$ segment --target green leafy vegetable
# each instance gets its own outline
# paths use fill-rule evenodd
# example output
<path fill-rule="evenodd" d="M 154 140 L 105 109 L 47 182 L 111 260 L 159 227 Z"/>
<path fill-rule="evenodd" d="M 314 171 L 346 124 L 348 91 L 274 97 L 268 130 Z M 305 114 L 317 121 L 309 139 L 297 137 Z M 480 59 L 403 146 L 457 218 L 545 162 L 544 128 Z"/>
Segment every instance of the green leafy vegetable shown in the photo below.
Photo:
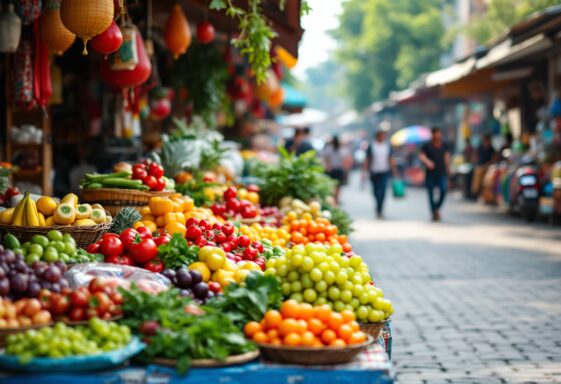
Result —
<path fill-rule="evenodd" d="M 159 246 L 158 251 L 158 255 L 166 267 L 174 270 L 191 264 L 198 259 L 198 252 L 200 248 L 196 246 L 189 245 L 184 237 L 178 233 L 174 233 L 169 243 Z"/>
<path fill-rule="evenodd" d="M 208 301 L 206 308 L 213 309 L 225 314 L 241 329 L 248 321 L 260 321 L 267 310 L 271 308 L 278 308 L 282 301 L 282 294 L 278 280 L 273 276 L 266 276 L 252 271 L 246 278 L 244 285 L 230 284 L 225 290 L 223 296 L 218 296 Z"/>
<path fill-rule="evenodd" d="M 349 235 L 353 231 L 352 224 L 352 220 L 347 212 L 341 208 L 330 204 L 326 203 L 322 205 L 322 209 L 327 210 L 331 213 L 330 221 L 338 228 L 340 234 Z"/>

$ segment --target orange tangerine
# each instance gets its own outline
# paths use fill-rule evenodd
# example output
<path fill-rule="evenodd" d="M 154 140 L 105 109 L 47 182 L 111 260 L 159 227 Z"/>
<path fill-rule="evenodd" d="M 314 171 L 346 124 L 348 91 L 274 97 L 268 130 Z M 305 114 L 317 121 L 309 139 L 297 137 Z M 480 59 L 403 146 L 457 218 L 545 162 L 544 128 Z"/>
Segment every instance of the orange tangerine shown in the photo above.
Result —
<path fill-rule="evenodd" d="M 321 334 L 321 333 L 326 327 L 326 326 L 321 320 L 314 318 L 308 320 L 308 330 L 312 332 L 316 336 Z"/>
<path fill-rule="evenodd" d="M 284 344 L 288 346 L 297 346 L 301 344 L 301 337 L 299 334 L 295 333 L 288 333 L 284 338 Z"/>
<path fill-rule="evenodd" d="M 355 315 L 353 311 L 348 309 L 346 309 L 340 312 L 343 317 L 344 322 L 347 323 L 348 323 L 355 320 Z"/>
<path fill-rule="evenodd" d="M 338 337 L 343 340 L 347 342 L 351 337 L 353 335 L 354 331 L 351 325 L 349 324 L 342 324 L 337 331 Z"/>
<path fill-rule="evenodd" d="M 356 332 L 360 330 L 360 326 L 359 323 L 353 320 L 354 321 L 352 321 L 347 324 L 351 325 L 352 328 L 354 332 Z"/>
<path fill-rule="evenodd" d="M 330 343 L 336 339 L 337 339 L 337 335 L 334 331 L 330 329 L 327 329 L 323 331 L 321 335 L 321 339 L 325 345 L 329 345 Z"/>
<path fill-rule="evenodd" d="M 277 328 L 283 320 L 281 315 L 279 311 L 275 310 L 270 310 L 265 313 L 264 319 L 268 329 Z"/>
<path fill-rule="evenodd" d="M 278 346 L 282 345 L 282 340 L 279 338 L 275 338 L 273 339 L 269 339 L 268 345 L 269 344 L 274 345 L 278 345 Z"/>
<path fill-rule="evenodd" d="M 342 348 L 346 347 L 347 344 L 346 343 L 344 340 L 338 338 L 334 340 L 328 345 L 331 347 L 335 347 Z"/>
<path fill-rule="evenodd" d="M 290 318 L 295 319 L 299 318 L 300 310 L 300 305 L 297 301 L 290 299 L 282 303 L 280 308 L 280 312 L 283 318 L 286 319 Z"/>
<path fill-rule="evenodd" d="M 299 326 L 296 319 L 288 318 L 283 320 L 279 327 L 279 332 L 281 336 L 285 336 L 291 333 L 297 333 L 299 328 Z"/>
<path fill-rule="evenodd" d="M 306 320 L 300 319 L 301 320 L 297 320 L 297 333 L 302 334 L 307 331 L 307 325 L 308 325 Z"/>
<path fill-rule="evenodd" d="M 268 339 L 267 336 L 263 331 L 259 331 L 253 335 L 252 340 L 256 342 L 257 343 L 266 343 Z"/>
<path fill-rule="evenodd" d="M 363 332 L 359 331 L 353 333 L 348 341 L 349 344 L 359 344 L 364 342 L 365 340 L 366 342 L 366 336 Z"/>
<path fill-rule="evenodd" d="M 318 319 L 324 323 L 328 323 L 330 316 L 332 312 L 331 308 L 326 304 L 318 306 L 314 308 L 314 317 Z"/>
<path fill-rule="evenodd" d="M 343 317 L 340 313 L 334 312 L 333 311 L 330 315 L 328 322 L 328 327 L 336 331 L 340 328 L 343 323 L 344 322 Z"/>
<path fill-rule="evenodd" d="M 316 339 L 313 333 L 309 331 L 307 331 L 303 333 L 301 337 L 301 344 L 304 346 L 313 346 L 314 343 Z"/>
<path fill-rule="evenodd" d="M 314 308 L 311 304 L 307 303 L 304 303 L 300 304 L 300 310 L 299 319 L 308 320 L 312 318 L 314 314 Z"/>
<path fill-rule="evenodd" d="M 260 325 L 259 323 L 254 321 L 251 321 L 244 325 L 244 332 L 246 336 L 251 338 L 252 337 L 258 332 L 262 330 Z"/>
<path fill-rule="evenodd" d="M 266 333 L 268 340 L 279 339 L 279 333 L 277 329 L 271 329 L 266 332 Z"/>

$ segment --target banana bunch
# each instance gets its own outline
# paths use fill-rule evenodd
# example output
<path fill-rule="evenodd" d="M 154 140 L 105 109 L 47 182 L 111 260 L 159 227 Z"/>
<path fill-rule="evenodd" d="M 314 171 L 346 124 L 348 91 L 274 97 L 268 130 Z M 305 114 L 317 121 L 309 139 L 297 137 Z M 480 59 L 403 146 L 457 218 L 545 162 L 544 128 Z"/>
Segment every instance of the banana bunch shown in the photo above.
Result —
<path fill-rule="evenodd" d="M 28 192 L 26 192 L 24 198 L 18 202 L 13 213 L 13 219 L 11 224 L 15 226 L 30 226 L 45 227 L 46 225 L 45 219 L 44 215 L 38 212 L 37 206 L 35 201 L 30 197 Z"/>

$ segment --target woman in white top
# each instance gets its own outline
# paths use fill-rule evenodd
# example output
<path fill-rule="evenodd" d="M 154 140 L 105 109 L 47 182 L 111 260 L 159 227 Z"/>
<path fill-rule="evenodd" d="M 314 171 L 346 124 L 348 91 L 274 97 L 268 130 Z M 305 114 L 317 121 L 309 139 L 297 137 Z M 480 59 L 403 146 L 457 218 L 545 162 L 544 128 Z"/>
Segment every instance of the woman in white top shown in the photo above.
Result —
<path fill-rule="evenodd" d="M 333 136 L 331 143 L 324 148 L 322 155 L 327 173 L 330 177 L 337 181 L 334 197 L 337 204 L 339 203 L 340 189 L 345 179 L 346 173 L 349 168 L 349 153 L 340 144 L 339 138 L 337 136 Z"/>
<path fill-rule="evenodd" d="M 367 150 L 367 155 L 363 167 L 363 177 L 369 174 L 372 183 L 374 196 L 376 203 L 376 216 L 380 219 L 383 215 L 383 207 L 388 179 L 392 170 L 394 174 L 397 174 L 395 161 L 392 156 L 392 150 L 390 145 L 386 140 L 386 133 L 383 131 L 376 131 L 375 140 L 370 143 Z"/>

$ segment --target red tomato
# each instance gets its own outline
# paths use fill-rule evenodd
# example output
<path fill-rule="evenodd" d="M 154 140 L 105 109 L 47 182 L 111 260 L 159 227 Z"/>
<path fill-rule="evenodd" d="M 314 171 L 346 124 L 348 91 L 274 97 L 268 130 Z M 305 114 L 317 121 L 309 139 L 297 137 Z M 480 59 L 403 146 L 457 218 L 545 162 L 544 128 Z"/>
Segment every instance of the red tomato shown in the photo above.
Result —
<path fill-rule="evenodd" d="M 60 315 L 64 314 L 69 310 L 70 306 L 70 301 L 67 296 L 63 295 L 53 295 L 51 299 L 52 304 L 51 305 L 51 313 L 56 315 Z"/>
<path fill-rule="evenodd" d="M 152 260 L 157 256 L 158 252 L 158 247 L 153 239 L 148 238 L 133 244 L 130 248 L 130 255 L 135 262 L 141 264 L 147 263 Z"/>
<path fill-rule="evenodd" d="M 52 292 L 46 289 L 42 289 L 39 294 L 39 299 L 41 302 L 43 310 L 44 309 L 49 310 L 51 306 L 51 301 L 50 299 L 52 295 Z"/>
<path fill-rule="evenodd" d="M 226 205 L 227 209 L 231 210 L 235 212 L 236 212 L 240 211 L 241 207 L 241 202 L 235 198 L 231 198 L 226 200 Z"/>
<path fill-rule="evenodd" d="M 91 254 L 99 253 L 100 244 L 98 243 L 91 243 L 93 244 L 89 244 L 86 248 L 86 251 Z"/>
<path fill-rule="evenodd" d="M 217 243 L 221 244 L 227 242 L 227 235 L 225 233 L 221 232 L 220 232 L 218 233 L 217 233 L 214 239 Z"/>
<path fill-rule="evenodd" d="M 203 232 L 202 231 L 198 226 L 194 225 L 190 225 L 187 229 L 186 236 L 185 236 L 188 240 L 195 241 L 200 237 L 201 237 Z"/>
<path fill-rule="evenodd" d="M 70 312 L 69 316 L 70 320 L 75 321 L 83 321 L 85 318 L 85 313 L 84 308 L 78 307 L 74 307 Z"/>
<path fill-rule="evenodd" d="M 124 250 L 123 242 L 117 237 L 108 236 L 103 238 L 100 244 L 99 250 L 105 257 L 118 256 L 122 254 Z"/>
<path fill-rule="evenodd" d="M 140 227 L 136 229 L 141 239 L 150 239 L 152 238 L 152 234 L 148 228 L 146 227 Z"/>
<path fill-rule="evenodd" d="M 89 303 L 90 296 L 90 292 L 85 288 L 80 288 L 72 292 L 70 296 L 70 300 L 72 307 L 87 307 Z"/>
<path fill-rule="evenodd" d="M 157 179 L 161 178 L 164 174 L 164 170 L 162 166 L 159 164 L 153 162 L 153 163 L 150 164 L 148 168 L 148 174 L 155 177 Z"/>
<path fill-rule="evenodd" d="M 228 223 L 223 225 L 222 230 L 226 236 L 232 236 L 234 232 L 235 228 L 232 224 Z"/>
<path fill-rule="evenodd" d="M 166 181 L 161 177 L 162 178 L 158 178 L 157 181 L 156 185 L 154 188 L 155 191 L 162 191 L 165 189 L 166 185 Z"/>
<path fill-rule="evenodd" d="M 223 196 L 225 200 L 234 199 L 236 198 L 237 194 L 237 189 L 234 187 L 230 187 L 224 192 Z"/>
<path fill-rule="evenodd" d="M 151 189 L 149 190 L 154 190 L 157 184 L 157 179 L 153 176 L 149 175 L 143 179 L 143 183 Z"/>
<path fill-rule="evenodd" d="M 147 171 L 145 169 L 141 169 L 135 170 L 133 168 L 132 179 L 139 180 L 144 180 L 148 175 Z"/>
<path fill-rule="evenodd" d="M 117 290 L 113 290 L 109 295 L 113 303 L 117 305 L 121 305 L 123 302 L 123 298 L 122 294 L 118 291 Z"/>
<path fill-rule="evenodd" d="M 208 285 L 208 287 L 210 291 L 215 293 L 215 294 L 220 292 L 222 288 L 220 284 L 216 282 L 209 282 Z"/>
<path fill-rule="evenodd" d="M 158 247 L 163 244 L 168 244 L 172 237 L 167 234 L 163 234 L 158 237 L 154 238 L 154 240 Z"/>
<path fill-rule="evenodd" d="M 203 246 L 207 245 L 207 240 L 203 237 L 201 236 L 195 240 L 195 245 L 197 245 L 199 247 L 205 247 Z"/>
<path fill-rule="evenodd" d="M 247 247 L 249 248 L 245 248 L 243 252 L 244 255 L 247 260 L 255 260 L 257 256 L 258 253 L 256 249 Z"/>
<path fill-rule="evenodd" d="M 209 22 L 205 20 L 206 21 L 201 21 L 197 26 L 197 37 L 198 41 L 202 44 L 208 44 L 214 40 L 215 34 L 215 30 L 213 25 Z"/>
<path fill-rule="evenodd" d="M 112 304 L 110 299 L 108 295 L 104 292 L 95 292 L 91 298 L 90 301 L 90 306 L 96 310 L 98 315 L 102 316 L 104 314 L 108 311 L 110 305 Z"/>
<path fill-rule="evenodd" d="M 121 232 L 120 236 L 120 240 L 121 240 L 125 249 L 127 250 L 130 248 L 131 244 L 133 244 L 137 235 L 139 234 L 136 229 L 131 228 L 129 228 Z"/>
<path fill-rule="evenodd" d="M 264 247 L 262 243 L 257 241 L 256 241 L 252 243 L 251 246 L 259 251 L 259 253 L 263 253 L 264 251 Z"/>
<path fill-rule="evenodd" d="M 249 247 L 249 246 L 251 242 L 250 238 L 244 235 L 240 236 L 239 235 L 238 241 L 238 245 L 241 247 L 245 247 L 243 248 Z"/>
<path fill-rule="evenodd" d="M 220 246 L 226 253 L 230 252 L 232 249 L 231 243 L 225 242 L 223 243 L 221 243 Z M 218 240 L 217 241 L 218 243 Z"/>
<path fill-rule="evenodd" d="M 127 265 L 132 266 L 134 265 L 134 261 L 132 259 L 129 255 L 119 255 L 117 256 L 111 256 L 105 259 L 106 262 L 121 265 Z"/>
<path fill-rule="evenodd" d="M 199 223 L 200 228 L 206 230 L 211 229 L 211 226 L 209 221 L 205 219 L 202 219 Z"/>
<path fill-rule="evenodd" d="M 105 283 L 102 278 L 96 277 L 95 276 L 90 282 L 88 286 L 89 292 L 92 293 L 101 292 L 105 292 L 106 288 L 107 288 Z"/>
<path fill-rule="evenodd" d="M 119 238 L 119 235 L 118 235 L 114 233 L 106 233 L 102 236 L 102 240 L 108 238 Z"/>
<path fill-rule="evenodd" d="M 150 271 L 155 273 L 159 273 L 163 271 L 164 267 L 164 265 L 160 259 L 156 258 L 146 263 L 142 267 Z"/>
<path fill-rule="evenodd" d="M 114 304 L 110 305 L 108 310 L 110 314 L 112 317 L 121 316 L 123 315 L 123 310 L 121 305 L 117 305 Z"/>

